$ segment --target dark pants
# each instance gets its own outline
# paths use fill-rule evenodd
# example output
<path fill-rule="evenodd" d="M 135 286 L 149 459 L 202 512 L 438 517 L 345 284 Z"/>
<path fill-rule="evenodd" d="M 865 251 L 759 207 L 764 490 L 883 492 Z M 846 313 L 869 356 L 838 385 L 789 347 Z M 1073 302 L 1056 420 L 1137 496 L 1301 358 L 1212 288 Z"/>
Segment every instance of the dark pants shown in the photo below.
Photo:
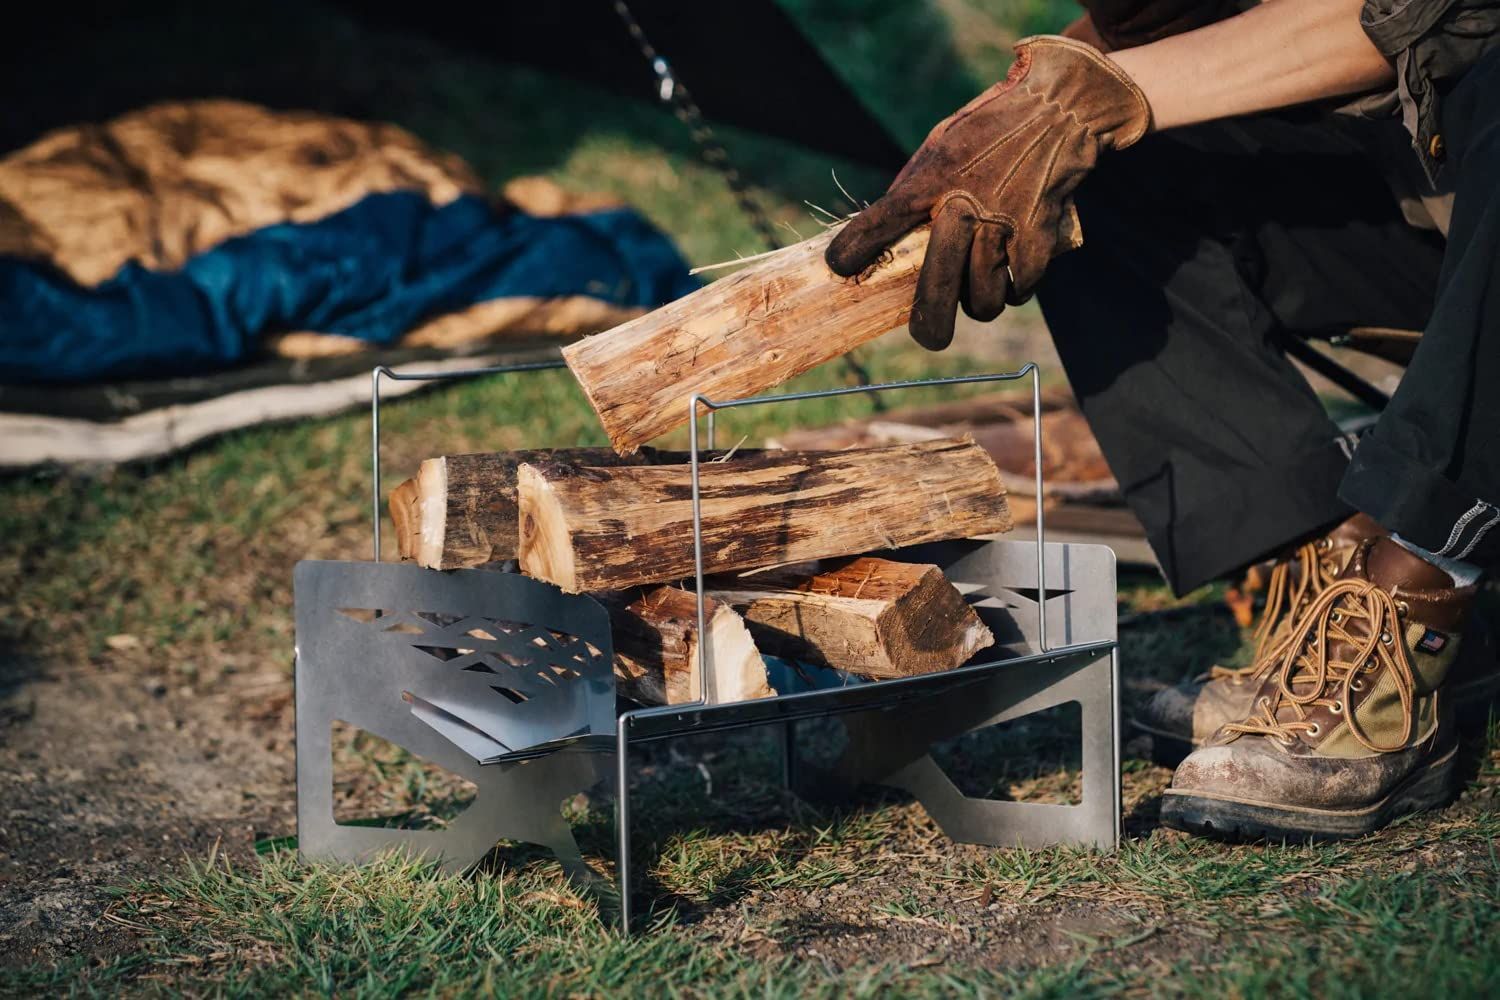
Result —
<path fill-rule="evenodd" d="M 1443 104 L 1448 157 L 1441 182 L 1457 193 L 1449 238 L 1407 225 L 1380 167 L 1412 153 L 1400 124 L 1301 112 L 1244 119 L 1158 134 L 1104 161 L 1077 193 L 1086 245 L 1055 260 L 1038 295 L 1073 389 L 1169 580 L 1180 593 L 1329 528 L 1358 508 L 1423 548 L 1487 565 L 1500 564 L 1500 56 L 1499 51 L 1471 70 Z M 1278 344 L 1285 337 L 1336 333 L 1355 325 L 1424 330 L 1422 344 L 1378 425 L 1355 445 L 1344 438 Z"/>

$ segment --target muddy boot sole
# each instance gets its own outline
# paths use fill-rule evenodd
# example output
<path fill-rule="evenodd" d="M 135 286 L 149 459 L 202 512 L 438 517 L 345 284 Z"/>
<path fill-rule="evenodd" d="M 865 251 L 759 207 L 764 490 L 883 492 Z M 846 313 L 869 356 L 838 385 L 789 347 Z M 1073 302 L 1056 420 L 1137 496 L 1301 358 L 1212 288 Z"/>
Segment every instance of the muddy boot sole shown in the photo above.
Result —
<path fill-rule="evenodd" d="M 1382 828 L 1400 816 L 1443 806 L 1453 798 L 1456 747 L 1414 772 L 1381 801 L 1359 809 L 1326 810 L 1242 801 L 1200 793 L 1167 789 L 1162 802 L 1161 821 L 1168 826 L 1196 834 L 1223 839 L 1285 841 L 1336 840 L 1360 837 Z"/>

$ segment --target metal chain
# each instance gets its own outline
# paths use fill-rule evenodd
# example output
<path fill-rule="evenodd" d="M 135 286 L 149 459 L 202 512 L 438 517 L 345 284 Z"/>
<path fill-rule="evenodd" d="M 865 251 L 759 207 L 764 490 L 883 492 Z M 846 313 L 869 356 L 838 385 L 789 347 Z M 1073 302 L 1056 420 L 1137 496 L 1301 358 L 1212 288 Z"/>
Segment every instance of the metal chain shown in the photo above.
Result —
<path fill-rule="evenodd" d="M 675 76 L 668 62 L 651 44 L 626 2 L 615 0 L 613 7 L 658 79 L 658 98 L 672 109 L 674 116 L 686 126 L 705 163 L 721 175 L 744 213 L 769 250 L 779 249 L 781 245 L 775 229 L 763 209 L 752 196 L 742 176 L 729 160 L 728 153 L 719 141 L 687 87 Z M 845 354 L 842 361 L 861 386 L 871 385 L 872 380 L 868 371 L 852 354 Z M 885 411 L 885 401 L 877 394 L 870 393 L 876 411 Z"/>
<path fill-rule="evenodd" d="M 753 227 L 769 249 L 774 250 L 781 247 L 774 227 L 759 204 L 754 200 L 743 178 L 729 160 L 727 152 L 717 138 L 688 89 L 673 73 L 669 63 L 654 48 L 624 0 L 615 0 L 614 8 L 658 79 L 658 97 L 687 128 L 705 163 L 720 173 Z"/>

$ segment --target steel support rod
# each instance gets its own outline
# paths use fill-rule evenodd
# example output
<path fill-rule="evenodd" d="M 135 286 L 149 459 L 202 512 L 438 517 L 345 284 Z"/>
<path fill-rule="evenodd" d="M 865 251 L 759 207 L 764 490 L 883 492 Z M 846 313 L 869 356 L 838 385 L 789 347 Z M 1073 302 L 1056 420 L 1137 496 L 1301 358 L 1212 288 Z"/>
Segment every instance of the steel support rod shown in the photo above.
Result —
<path fill-rule="evenodd" d="M 616 801 L 617 879 L 619 887 L 621 932 L 627 935 L 631 932 L 632 901 L 631 839 L 629 799 L 629 728 L 633 713 L 625 712 L 617 720 L 616 747 L 616 776 L 617 790 Z"/>
<path fill-rule="evenodd" d="M 373 561 L 381 561 L 381 472 L 380 381 L 382 377 L 397 381 L 431 381 L 521 372 L 565 369 L 566 363 L 559 358 L 551 360 L 445 371 L 398 371 L 384 365 L 373 367 L 371 374 L 371 463 L 372 473 L 371 496 L 371 516 L 373 547 Z"/>
<path fill-rule="evenodd" d="M 1043 652 L 1050 650 L 1047 629 L 1047 598 L 1046 575 L 1043 454 L 1041 436 L 1042 410 L 1039 371 L 1034 364 L 1028 366 L 1031 372 L 1033 407 L 1033 432 L 1036 548 L 1037 579 L 1038 649 Z"/>

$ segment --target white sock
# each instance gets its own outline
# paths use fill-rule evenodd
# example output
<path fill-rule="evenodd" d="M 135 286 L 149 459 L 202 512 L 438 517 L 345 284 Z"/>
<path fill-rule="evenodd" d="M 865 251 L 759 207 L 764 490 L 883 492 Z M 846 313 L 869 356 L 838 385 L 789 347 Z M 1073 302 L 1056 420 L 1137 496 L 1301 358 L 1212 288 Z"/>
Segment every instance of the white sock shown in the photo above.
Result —
<path fill-rule="evenodd" d="M 1393 533 L 1392 540 L 1410 552 L 1448 573 L 1456 587 L 1466 587 L 1477 583 L 1483 572 L 1482 567 L 1465 561 L 1440 556 L 1424 549 Z"/>

